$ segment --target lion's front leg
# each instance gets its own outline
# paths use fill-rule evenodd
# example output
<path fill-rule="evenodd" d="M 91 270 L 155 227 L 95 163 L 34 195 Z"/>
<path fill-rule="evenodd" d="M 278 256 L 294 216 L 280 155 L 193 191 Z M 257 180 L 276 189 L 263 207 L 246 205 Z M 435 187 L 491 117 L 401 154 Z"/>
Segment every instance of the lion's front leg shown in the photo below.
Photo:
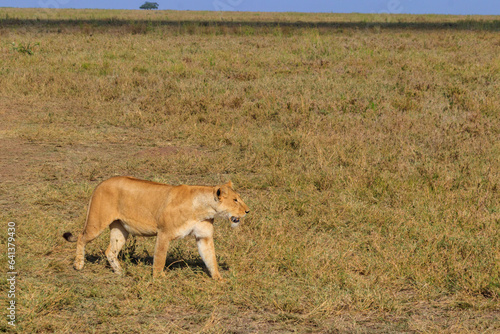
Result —
<path fill-rule="evenodd" d="M 197 245 L 199 253 L 207 268 L 212 278 L 219 280 L 223 280 L 218 270 L 218 266 L 216 261 L 215 250 L 214 246 L 213 237 L 204 237 L 202 238 L 197 238 Z"/>
<path fill-rule="evenodd" d="M 164 266 L 165 266 L 168 249 L 169 247 L 170 239 L 168 235 L 164 233 L 158 232 L 155 249 L 154 255 L 153 266 L 153 278 L 158 277 L 163 271 Z"/>

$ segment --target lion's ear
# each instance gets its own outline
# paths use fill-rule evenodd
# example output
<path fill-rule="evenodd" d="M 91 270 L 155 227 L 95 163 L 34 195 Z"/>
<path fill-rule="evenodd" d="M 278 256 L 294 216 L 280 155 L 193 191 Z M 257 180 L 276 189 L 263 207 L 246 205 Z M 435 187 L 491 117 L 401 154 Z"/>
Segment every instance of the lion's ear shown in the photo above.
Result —
<path fill-rule="evenodd" d="M 221 198 L 224 193 L 224 189 L 222 187 L 218 186 L 214 188 L 214 199 L 216 202 L 220 201 Z"/>
<path fill-rule="evenodd" d="M 223 185 L 216 186 L 214 189 L 214 197 L 215 201 L 220 201 L 222 197 L 227 196 L 228 192 L 229 192 L 228 188 L 231 189 L 232 189 L 232 183 L 230 180 L 229 182 Z"/>
<path fill-rule="evenodd" d="M 221 192 L 220 187 L 215 187 L 213 192 L 214 196 L 214 201 L 217 202 L 219 201 L 219 199 Z"/>

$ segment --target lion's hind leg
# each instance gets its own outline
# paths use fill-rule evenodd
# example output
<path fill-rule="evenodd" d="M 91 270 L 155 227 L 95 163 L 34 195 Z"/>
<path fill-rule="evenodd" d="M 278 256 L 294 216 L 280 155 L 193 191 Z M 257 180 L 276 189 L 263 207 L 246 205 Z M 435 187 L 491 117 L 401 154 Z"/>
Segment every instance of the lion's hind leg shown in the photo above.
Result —
<path fill-rule="evenodd" d="M 73 267 L 77 270 L 81 270 L 84 266 L 85 252 L 85 248 L 86 244 L 90 242 L 99 236 L 109 224 L 114 221 L 108 217 L 101 217 L 97 215 L 90 209 L 88 215 L 83 232 L 78 236 L 77 242 L 76 255 Z"/>
<path fill-rule="evenodd" d="M 102 231 L 93 231 L 91 232 L 87 231 L 83 231 L 78 237 L 76 251 L 76 255 L 73 267 L 77 270 L 79 270 L 83 269 L 84 265 L 85 253 L 85 248 L 86 244 L 93 240 L 100 235 Z"/>
<path fill-rule="evenodd" d="M 73 267 L 77 270 L 81 270 L 84 266 L 85 252 L 85 248 L 86 244 L 90 242 L 99 236 L 102 232 L 102 230 L 90 230 L 86 229 L 78 237 L 76 251 L 76 255 Z"/>
<path fill-rule="evenodd" d="M 120 265 L 117 257 L 120 251 L 126 242 L 129 233 L 126 230 L 120 221 L 114 221 L 110 226 L 110 244 L 105 253 L 107 257 L 109 263 L 113 270 L 117 274 L 122 274 L 122 269 Z"/>

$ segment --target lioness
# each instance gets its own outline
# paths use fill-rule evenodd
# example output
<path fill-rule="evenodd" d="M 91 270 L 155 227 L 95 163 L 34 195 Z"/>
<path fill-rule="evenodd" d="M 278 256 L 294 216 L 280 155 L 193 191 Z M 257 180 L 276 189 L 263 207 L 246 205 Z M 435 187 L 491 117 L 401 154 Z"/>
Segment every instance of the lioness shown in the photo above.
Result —
<path fill-rule="evenodd" d="M 228 217 L 232 223 L 233 227 L 238 225 L 241 219 L 249 212 L 249 208 L 232 188 L 232 182 L 213 187 L 180 185 L 174 186 L 121 176 L 111 178 L 99 184 L 93 192 L 89 205 L 86 222 L 82 233 L 76 238 L 69 232 L 64 233 L 63 237 L 68 241 L 73 242 L 77 241 L 76 256 L 74 268 L 80 271 L 84 265 L 85 245 L 100 235 L 106 227 L 110 226 L 110 244 L 105 253 L 114 272 L 120 274 L 122 270 L 117 257 L 129 234 L 141 236 L 157 236 L 153 266 L 153 277 L 157 277 L 163 270 L 170 241 L 193 234 L 197 241 L 198 250 L 212 278 L 221 279 L 216 260 L 213 239 L 213 222 L 216 214 Z"/>

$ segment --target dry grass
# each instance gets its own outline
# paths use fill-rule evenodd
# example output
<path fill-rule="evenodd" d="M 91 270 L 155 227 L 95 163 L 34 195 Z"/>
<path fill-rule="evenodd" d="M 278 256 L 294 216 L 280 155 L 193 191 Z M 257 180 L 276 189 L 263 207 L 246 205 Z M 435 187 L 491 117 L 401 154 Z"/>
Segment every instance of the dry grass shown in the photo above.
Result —
<path fill-rule="evenodd" d="M 441 332 L 490 332 L 499 331 L 500 261 L 499 167 L 500 163 L 500 66 L 499 17 L 397 16 L 180 12 L 98 11 L 0 9 L 0 169 L 1 221 L 18 223 L 18 331 L 23 332 L 174 332 Z M 239 230 L 230 230 L 228 222 L 216 221 L 216 250 L 226 284 L 218 284 L 206 276 L 192 239 L 172 244 L 164 280 L 151 281 L 151 267 L 154 239 L 130 240 L 122 256 L 127 275 L 115 278 L 105 261 L 106 235 L 89 245 L 86 267 L 81 273 L 71 269 L 75 245 L 64 242 L 62 232 L 81 230 L 90 193 L 99 181 L 120 173 L 168 183 L 213 184 L 232 179 L 252 211 Z M 0 236 L 4 248 L 7 227 Z M 0 329 L 9 329 L 3 316 Z"/>

